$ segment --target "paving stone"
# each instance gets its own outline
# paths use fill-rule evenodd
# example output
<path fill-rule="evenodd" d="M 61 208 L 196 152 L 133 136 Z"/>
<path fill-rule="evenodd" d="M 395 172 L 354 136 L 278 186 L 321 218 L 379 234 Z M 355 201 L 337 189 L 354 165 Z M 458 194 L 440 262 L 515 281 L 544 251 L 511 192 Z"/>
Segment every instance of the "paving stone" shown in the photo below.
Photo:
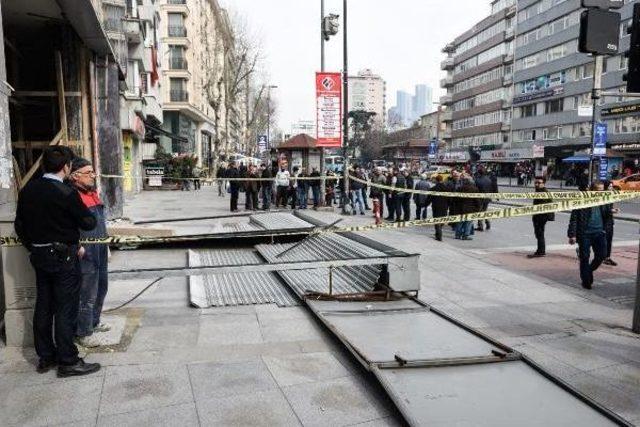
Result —
<path fill-rule="evenodd" d="M 277 388 L 277 385 L 268 369 L 262 360 L 239 363 L 206 363 L 189 365 L 189 373 L 196 401 L 225 397 L 240 394 L 271 390 Z"/>
<path fill-rule="evenodd" d="M 182 365 L 154 364 L 152 365 L 118 366 L 107 368 L 100 409 L 100 415 L 106 415 L 138 411 L 185 403 L 194 402 L 186 366 Z"/>
<path fill-rule="evenodd" d="M 72 381 L 63 381 L 14 387 L 9 391 L 0 391 L 0 424 L 6 425 L 35 426 L 56 424 L 86 420 L 97 415 L 103 376 L 95 375 Z"/>
<path fill-rule="evenodd" d="M 274 322 L 266 326 L 260 328 L 265 341 L 270 342 L 281 342 L 292 341 L 309 340 L 321 337 L 326 333 L 318 324 L 309 320 L 298 320 L 294 321 L 286 321 Z"/>
<path fill-rule="evenodd" d="M 395 417 L 391 417 L 380 418 L 375 420 L 369 421 L 363 423 L 353 424 L 352 427 L 400 427 L 404 425 L 402 420 Z"/>
<path fill-rule="evenodd" d="M 153 308 L 145 309 L 144 315 L 141 322 L 143 327 L 152 326 L 167 326 L 198 325 L 200 320 L 200 310 L 190 307 L 177 307 L 170 309 L 161 309 Z"/>
<path fill-rule="evenodd" d="M 161 350 L 166 348 L 187 347 L 191 347 L 195 346 L 198 338 L 199 325 L 197 323 L 193 325 L 161 326 L 143 326 L 136 331 L 132 341 L 128 348 L 128 351 L 143 352 L 153 350 Z"/>
<path fill-rule="evenodd" d="M 280 357 L 262 356 L 265 363 L 278 384 L 282 387 L 305 383 L 342 377 L 350 375 L 350 372 L 330 353 L 327 352 L 323 353 L 311 353 Z"/>
<path fill-rule="evenodd" d="M 238 316 L 228 315 L 222 316 L 202 316 L 198 338 L 198 345 L 218 346 L 223 345 L 252 344 L 258 344 L 263 342 L 262 333 L 255 315 L 240 315 Z"/>
<path fill-rule="evenodd" d="M 128 426 L 135 427 L 148 427 L 163 426 L 169 427 L 176 426 L 187 427 L 199 425 L 195 404 L 192 403 L 169 406 L 148 410 L 131 412 L 113 415 L 101 415 L 98 420 L 98 427 L 124 427 Z"/>
<path fill-rule="evenodd" d="M 362 383 L 351 377 L 346 377 L 326 381 L 301 384 L 284 388 L 283 391 L 300 419 L 305 426 L 350 425 L 378 419 L 388 415 L 387 410 L 380 404 L 372 399 Z"/>
<path fill-rule="evenodd" d="M 640 400 L 640 363 L 634 362 L 630 363 L 612 366 L 589 371 L 589 374 L 595 377 L 611 382 L 612 384 L 630 395 L 637 395 Z"/>
<path fill-rule="evenodd" d="M 201 400 L 197 402 L 199 418 L 202 425 L 229 426 L 263 426 L 267 427 L 278 426 L 299 426 L 300 423 L 290 405 L 279 390 L 274 390 L 216 398 L 207 400 Z"/>

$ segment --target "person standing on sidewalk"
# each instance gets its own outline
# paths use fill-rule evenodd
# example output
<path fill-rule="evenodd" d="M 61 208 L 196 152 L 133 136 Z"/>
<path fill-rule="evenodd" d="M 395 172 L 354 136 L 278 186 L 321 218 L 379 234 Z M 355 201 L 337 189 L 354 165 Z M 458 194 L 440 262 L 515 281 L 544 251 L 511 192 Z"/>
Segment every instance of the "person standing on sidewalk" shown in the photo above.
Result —
<path fill-rule="evenodd" d="M 281 206 L 286 208 L 287 204 L 289 187 L 290 183 L 290 174 L 284 165 L 282 165 L 276 175 L 275 181 L 276 187 L 276 208 Z"/>
<path fill-rule="evenodd" d="M 364 179 L 361 169 L 357 167 L 350 176 L 350 197 L 352 208 L 352 215 L 356 215 L 356 204 L 359 208 L 361 215 L 365 215 L 365 207 L 363 199 L 363 191 L 365 187 L 361 182 L 353 180 L 351 177 L 352 176 L 360 180 Z"/>
<path fill-rule="evenodd" d="M 261 172 L 260 176 L 263 180 L 260 182 L 262 202 L 262 210 L 268 211 L 270 208 L 272 197 L 272 174 L 270 169 L 265 164 L 261 164 Z"/>
<path fill-rule="evenodd" d="M 297 196 L 299 209 L 307 209 L 308 199 L 308 193 L 309 181 L 304 178 L 308 177 L 307 173 L 306 168 L 302 168 L 299 172 L 298 177 L 303 179 L 297 180 Z"/>
<path fill-rule="evenodd" d="M 79 259 L 83 254 L 83 249 L 79 246 L 80 230 L 92 230 L 97 226 L 96 218 L 83 204 L 77 191 L 62 181 L 70 174 L 71 164 L 70 150 L 65 147 L 49 147 L 43 152 L 42 163 L 45 174 L 41 178 L 32 180 L 20 191 L 15 220 L 15 229 L 23 244 L 30 251 L 30 260 L 36 272 L 36 299 L 33 322 L 34 342 L 39 361 L 36 368 L 39 373 L 44 373 L 58 365 L 58 377 L 85 375 L 98 371 L 101 367 L 98 363 L 86 363 L 78 355 L 78 350 L 74 342 L 80 300 Z"/>
<path fill-rule="evenodd" d="M 225 164 L 221 163 L 216 173 L 216 176 L 218 180 L 218 196 L 221 197 L 225 197 L 226 189 L 225 173 L 227 169 Z"/>
<path fill-rule="evenodd" d="M 433 218 L 441 218 L 447 216 L 449 207 L 449 197 L 428 195 L 426 204 L 427 206 L 432 205 Z M 435 178 L 436 182 L 435 186 L 430 190 L 434 192 L 448 192 L 449 188 L 443 181 L 442 175 L 437 175 Z M 443 224 L 435 225 L 435 239 L 438 241 L 442 241 L 442 234 Z"/>
<path fill-rule="evenodd" d="M 230 164 L 229 168 L 226 172 L 225 177 L 229 179 L 230 199 L 230 212 L 238 212 L 238 202 L 240 186 L 240 182 L 238 181 L 239 173 L 236 162 L 235 161 Z"/>
<path fill-rule="evenodd" d="M 401 194 L 402 200 L 402 206 L 403 218 L 405 222 L 411 221 L 411 205 L 412 193 L 408 192 L 405 192 Z M 405 186 L 404 188 L 412 190 L 414 189 L 414 177 L 408 168 L 405 168 L 402 173 L 404 176 L 405 182 Z"/>
<path fill-rule="evenodd" d="M 458 202 L 458 210 L 457 214 L 460 215 L 468 214 L 478 212 L 480 209 L 482 199 L 472 198 L 460 198 Z M 471 234 L 473 227 L 473 221 L 464 221 L 457 223 L 454 238 L 464 240 L 472 240 Z M 478 190 L 469 174 L 464 173 L 461 179 L 462 185 L 458 191 L 460 193 L 478 193 Z"/>
<path fill-rule="evenodd" d="M 482 166 L 478 172 L 478 174 L 475 182 L 476 186 L 481 193 L 496 193 L 498 192 L 497 188 L 494 188 L 494 185 L 491 179 Z M 476 231 L 484 232 L 485 228 L 485 224 L 487 232 L 491 228 L 491 224 L 489 220 L 485 219 L 486 220 L 478 220 L 477 225 Z M 488 199 L 480 199 L 480 212 L 486 212 L 492 199 L 486 198 Z"/>
<path fill-rule="evenodd" d="M 260 178 L 255 165 L 250 164 L 248 168 L 247 177 L 248 179 L 245 183 L 245 193 L 247 201 L 247 210 L 256 211 L 258 208 L 258 196 L 260 185 L 260 181 L 257 179 Z"/>
<path fill-rule="evenodd" d="M 428 195 L 424 194 L 415 193 L 413 196 L 416 207 L 416 220 L 426 219 L 427 215 L 427 206 L 428 208 L 427 199 Z M 419 181 L 415 184 L 415 190 L 424 191 L 428 191 L 431 187 L 431 183 L 427 179 L 427 174 L 422 174 Z"/>
<path fill-rule="evenodd" d="M 373 214 L 375 217 L 377 213 L 381 219 L 383 218 L 384 212 L 384 193 L 382 189 L 376 186 L 372 186 L 370 192 L 370 196 L 373 201 L 374 210 Z M 373 171 L 372 184 L 377 185 L 386 185 L 386 179 L 382 173 L 381 169 L 376 167 Z M 377 212 L 375 209 L 376 205 L 375 200 L 378 199 Z"/>
<path fill-rule="evenodd" d="M 317 210 L 320 205 L 321 199 L 320 200 L 321 180 L 321 175 L 317 167 L 313 167 L 310 176 L 313 179 L 309 181 L 310 186 L 311 186 L 313 202 L 313 210 Z"/>
<path fill-rule="evenodd" d="M 545 232 L 546 222 L 555 220 L 555 213 L 546 213 L 544 214 L 537 214 L 532 216 L 534 232 L 537 242 L 537 250 L 532 254 L 527 255 L 528 258 L 533 258 L 544 257 L 546 253 Z M 545 186 L 546 182 L 545 177 L 537 177 L 534 182 L 535 190 L 537 192 L 548 192 Z M 552 203 L 552 199 L 534 199 L 533 204 L 537 205 L 541 204 Z"/>
<path fill-rule="evenodd" d="M 606 257 L 607 245 L 605 227 L 607 222 L 611 221 L 612 213 L 611 205 L 603 205 L 590 208 L 579 209 L 572 211 L 568 229 L 569 244 L 573 245 L 578 243 L 578 249 L 580 264 L 580 275 L 583 288 L 587 289 L 591 289 L 594 281 L 593 272 L 597 270 Z M 591 191 L 604 191 L 604 185 L 600 182 L 594 182 L 591 187 Z M 594 253 L 594 258 L 590 261 L 591 252 L 592 248 Z"/>
<path fill-rule="evenodd" d="M 612 214 L 609 220 L 605 224 L 605 229 L 607 240 L 607 251 L 605 261 L 604 259 L 603 264 L 611 266 L 617 266 L 617 263 L 611 259 L 612 247 L 614 231 L 614 218 L 613 214 L 619 214 L 619 209 L 613 207 L 613 204 L 610 205 Z M 614 189 L 613 185 L 610 181 L 605 184 L 605 189 L 608 191 L 613 191 Z"/>
<path fill-rule="evenodd" d="M 92 348 L 100 345 L 99 341 L 92 338 L 94 332 L 106 332 L 111 329 L 109 325 L 100 321 L 103 305 L 108 289 L 108 246 L 104 244 L 91 244 L 83 247 L 84 253 L 80 260 L 80 297 L 78 321 L 76 333 L 78 343 L 85 348 Z M 106 219 L 104 206 L 95 188 L 95 172 L 91 162 L 83 158 L 77 158 L 72 161 L 71 172 L 69 182 L 77 189 L 84 206 L 96 217 L 96 228 L 87 231 L 81 230 L 79 236 L 83 239 L 107 238 L 108 234 L 106 226 Z"/>

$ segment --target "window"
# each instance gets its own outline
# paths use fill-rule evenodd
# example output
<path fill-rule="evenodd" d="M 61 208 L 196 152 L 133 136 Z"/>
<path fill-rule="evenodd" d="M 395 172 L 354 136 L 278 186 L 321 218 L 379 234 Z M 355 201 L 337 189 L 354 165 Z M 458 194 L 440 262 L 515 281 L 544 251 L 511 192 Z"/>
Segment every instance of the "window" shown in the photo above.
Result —
<path fill-rule="evenodd" d="M 536 104 L 533 104 L 521 107 L 520 108 L 520 117 L 531 117 L 536 115 Z"/>
<path fill-rule="evenodd" d="M 546 140 L 554 140 L 559 139 L 561 134 L 562 128 L 561 126 L 552 126 L 543 129 L 543 139 Z"/>
<path fill-rule="evenodd" d="M 593 78 L 594 72 L 594 65 L 593 63 L 589 63 L 584 65 L 581 67 L 581 75 L 583 79 L 589 78 Z"/>
<path fill-rule="evenodd" d="M 562 98 L 560 99 L 546 101 L 544 105 L 545 105 L 545 114 L 550 114 L 559 112 L 563 111 L 563 104 L 564 102 Z"/>

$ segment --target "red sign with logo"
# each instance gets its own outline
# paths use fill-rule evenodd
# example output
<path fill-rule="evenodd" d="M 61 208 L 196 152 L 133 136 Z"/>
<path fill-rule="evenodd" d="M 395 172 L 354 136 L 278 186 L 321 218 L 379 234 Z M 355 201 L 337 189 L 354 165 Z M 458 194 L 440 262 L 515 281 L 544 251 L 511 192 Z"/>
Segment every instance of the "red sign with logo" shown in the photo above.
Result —
<path fill-rule="evenodd" d="M 316 94 L 317 116 L 317 145 L 321 147 L 341 147 L 342 143 L 342 81 L 341 74 L 333 72 L 332 73 L 316 72 Z"/>

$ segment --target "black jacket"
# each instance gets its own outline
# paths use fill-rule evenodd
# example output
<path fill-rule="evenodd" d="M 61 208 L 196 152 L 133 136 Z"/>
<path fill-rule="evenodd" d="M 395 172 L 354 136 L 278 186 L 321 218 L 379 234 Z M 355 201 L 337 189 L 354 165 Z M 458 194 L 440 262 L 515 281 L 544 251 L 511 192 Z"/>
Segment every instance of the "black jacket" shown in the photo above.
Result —
<path fill-rule="evenodd" d="M 273 177 L 272 173 L 270 168 L 265 168 L 262 172 L 261 174 L 261 178 L 266 179 L 272 179 Z M 260 181 L 260 187 L 263 188 L 271 188 L 272 184 L 272 181 Z"/>
<path fill-rule="evenodd" d="M 592 213 L 592 208 L 585 208 L 572 211 L 568 228 L 567 235 L 570 238 L 574 238 L 581 239 L 585 232 Z M 609 224 L 613 225 L 613 218 L 612 205 L 604 205 L 599 207 L 601 211 L 603 224 L 603 230 L 604 232 Z"/>
<path fill-rule="evenodd" d="M 30 244 L 64 243 L 71 245 L 78 244 L 80 236 L 79 230 L 93 230 L 97 225 L 95 217 L 82 202 L 77 191 L 69 185 L 53 180 L 45 178 L 41 178 L 29 182 L 25 188 L 20 191 L 17 207 L 15 222 L 15 231 L 28 249 Z"/>
<path fill-rule="evenodd" d="M 483 199 L 471 198 L 458 198 L 458 205 L 457 214 L 466 214 L 478 212 L 481 210 L 482 204 Z M 472 183 L 463 183 L 461 187 L 457 192 L 464 193 L 478 193 L 478 188 Z"/>
<path fill-rule="evenodd" d="M 225 178 L 237 178 L 240 176 L 237 168 L 233 168 L 231 167 L 226 171 L 225 176 Z M 228 181 L 231 188 L 236 190 L 240 188 L 240 182 L 237 180 Z"/>
<path fill-rule="evenodd" d="M 432 205 L 433 217 L 442 217 L 447 216 L 448 212 L 449 204 L 449 198 L 442 196 L 436 196 L 429 195 L 427 198 L 427 206 Z M 437 192 L 449 192 L 449 189 L 445 183 L 439 182 L 430 191 Z"/>
<path fill-rule="evenodd" d="M 319 188 L 321 184 L 321 175 L 319 171 L 312 171 L 310 175 L 308 176 L 311 178 L 316 178 L 318 179 L 313 179 L 308 181 L 310 186 L 312 187 Z"/>
<path fill-rule="evenodd" d="M 555 219 L 555 214 L 553 213 L 549 213 L 547 214 L 541 214 L 533 215 L 533 220 L 536 221 L 546 220 L 547 221 L 554 221 Z M 554 201 L 550 198 L 548 199 L 534 199 L 533 201 L 533 205 L 552 203 Z M 549 192 L 546 188 L 542 190 L 536 190 L 536 192 Z"/>

